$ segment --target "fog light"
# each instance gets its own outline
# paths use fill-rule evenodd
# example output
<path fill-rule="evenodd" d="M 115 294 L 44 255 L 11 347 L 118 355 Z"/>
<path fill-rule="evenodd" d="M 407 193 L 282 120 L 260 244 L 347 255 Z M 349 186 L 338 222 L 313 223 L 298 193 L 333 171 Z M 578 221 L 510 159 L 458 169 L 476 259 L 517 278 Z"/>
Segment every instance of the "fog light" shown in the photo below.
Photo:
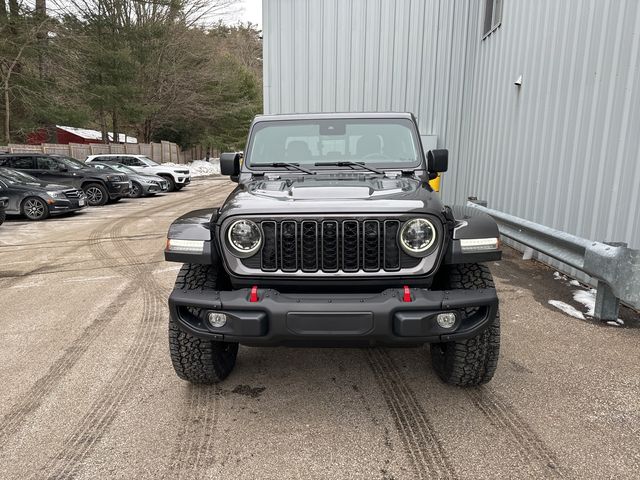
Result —
<path fill-rule="evenodd" d="M 448 312 L 450 313 L 442 313 L 438 314 L 436 318 L 437 322 L 440 327 L 448 329 L 453 327 L 456 321 L 456 317 L 455 313 Z"/>
<path fill-rule="evenodd" d="M 223 327 L 226 323 L 227 319 L 226 315 L 222 313 L 212 312 L 211 311 L 208 315 L 208 319 L 209 323 L 212 327 L 217 328 Z"/>

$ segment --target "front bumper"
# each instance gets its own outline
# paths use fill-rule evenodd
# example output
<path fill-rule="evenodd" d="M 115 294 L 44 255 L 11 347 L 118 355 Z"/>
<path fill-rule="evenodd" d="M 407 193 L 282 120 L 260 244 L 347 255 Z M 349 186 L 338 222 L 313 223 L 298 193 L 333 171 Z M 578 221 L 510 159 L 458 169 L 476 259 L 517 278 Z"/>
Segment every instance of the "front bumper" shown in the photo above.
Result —
<path fill-rule="evenodd" d="M 79 210 L 87 207 L 88 203 L 84 197 L 83 198 L 60 200 L 56 199 L 54 203 L 49 203 L 49 210 L 51 214 L 60 214 Z"/>
<path fill-rule="evenodd" d="M 176 174 L 175 182 L 176 184 L 185 185 L 189 184 L 191 180 L 190 175 L 184 174 Z"/>
<path fill-rule="evenodd" d="M 174 290 L 168 299 L 172 318 L 185 330 L 199 337 L 222 341 L 237 342 L 249 345 L 302 345 L 335 346 L 370 345 L 409 345 L 444 342 L 472 337 L 491 324 L 497 313 L 498 301 L 495 289 L 459 290 L 440 291 L 411 288 L 411 302 L 403 301 L 403 289 L 388 289 L 378 294 L 284 294 L 272 289 L 258 289 L 258 301 L 250 302 L 250 289 L 224 291 Z M 437 313 L 454 312 L 457 319 L 453 327 L 447 329 L 440 327 L 436 321 Z M 228 321 L 223 327 L 215 328 L 209 325 L 207 318 L 209 312 L 225 313 Z"/>
<path fill-rule="evenodd" d="M 114 182 L 107 182 L 107 187 L 110 199 L 120 198 L 128 195 L 132 185 L 130 181 Z"/>
<path fill-rule="evenodd" d="M 168 184 L 165 180 L 164 182 L 153 183 L 147 184 L 142 184 L 143 192 L 145 195 L 166 192 L 168 191 Z"/>

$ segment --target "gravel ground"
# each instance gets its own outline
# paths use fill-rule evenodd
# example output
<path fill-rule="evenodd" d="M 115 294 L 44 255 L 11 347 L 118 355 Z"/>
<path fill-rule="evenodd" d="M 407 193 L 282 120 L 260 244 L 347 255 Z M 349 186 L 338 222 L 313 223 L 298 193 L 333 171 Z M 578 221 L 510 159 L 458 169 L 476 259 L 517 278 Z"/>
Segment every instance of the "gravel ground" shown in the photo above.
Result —
<path fill-rule="evenodd" d="M 164 262 L 162 252 L 168 224 L 182 212 L 219 204 L 233 186 L 223 178 L 197 179 L 182 192 L 120 203 L 40 223 L 10 219 L 0 230 L 0 478 L 87 478 L 392 479 L 443 478 L 638 478 L 640 425 L 640 329 L 613 327 L 570 317 L 547 303 L 553 298 L 571 303 L 573 286 L 554 278 L 553 271 L 534 262 L 522 262 L 513 250 L 506 251 L 504 261 L 490 265 L 498 284 L 503 322 L 503 340 L 498 372 L 491 384 L 474 390 L 444 386 L 431 371 L 427 348 L 383 349 L 343 349 L 241 348 L 236 369 L 224 383 L 214 387 L 193 387 L 176 378 L 168 357 L 166 301 L 179 266 Z M 637 325 L 637 314 L 624 312 L 626 326 Z"/>

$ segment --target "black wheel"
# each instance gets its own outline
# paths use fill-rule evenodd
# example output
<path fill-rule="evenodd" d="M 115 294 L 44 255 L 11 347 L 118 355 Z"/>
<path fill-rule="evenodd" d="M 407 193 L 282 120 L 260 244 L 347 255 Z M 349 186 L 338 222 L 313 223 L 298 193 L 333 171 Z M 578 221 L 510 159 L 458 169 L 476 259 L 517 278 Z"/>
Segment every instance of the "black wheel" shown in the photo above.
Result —
<path fill-rule="evenodd" d="M 109 199 L 108 193 L 105 187 L 98 183 L 90 183 L 83 187 L 87 200 L 88 205 L 93 206 L 102 206 L 106 204 Z"/>
<path fill-rule="evenodd" d="M 433 369 L 445 383 L 461 386 L 475 386 L 490 382 L 496 370 L 499 355 L 500 339 L 500 324 L 499 311 L 496 316 L 490 325 L 476 336 L 465 340 L 436 344 L 430 346 Z M 441 287 L 445 289 L 472 289 L 493 288 L 494 284 L 491 273 L 485 265 L 479 264 L 461 264 L 449 266 L 445 272 Z M 471 315 L 478 309 L 468 309 L 466 314 Z"/>
<path fill-rule="evenodd" d="M 46 202 L 40 198 L 36 197 L 29 197 L 23 201 L 22 206 L 22 213 L 30 220 L 37 221 L 45 219 L 49 216 L 49 210 L 48 206 Z"/>
<path fill-rule="evenodd" d="M 183 184 L 175 184 L 175 191 L 179 191 L 183 189 L 185 185 Z"/>
<path fill-rule="evenodd" d="M 130 193 L 130 197 L 133 198 L 139 198 L 143 196 L 143 190 L 142 186 L 138 183 L 133 181 L 132 186 Z"/>
<path fill-rule="evenodd" d="M 0 208 L 0 224 L 1 226 L 4 222 L 6 218 L 6 213 L 4 209 L 2 208 Z"/>
<path fill-rule="evenodd" d="M 238 343 L 224 342 L 208 340 L 196 337 L 181 329 L 177 322 L 170 316 L 169 325 L 169 346 L 172 363 L 176 374 L 182 379 L 195 384 L 211 384 L 219 382 L 226 378 L 234 368 L 238 350 Z M 219 284 L 223 283 L 222 272 L 219 267 L 208 265 L 184 264 L 177 276 L 174 288 L 184 290 L 215 290 Z M 189 311 L 194 315 L 201 315 L 200 309 L 193 308 Z"/>
<path fill-rule="evenodd" d="M 176 184 L 174 180 L 171 176 L 167 175 L 159 175 L 163 178 L 168 182 L 168 187 L 167 191 L 170 192 L 172 192 L 176 190 Z"/>

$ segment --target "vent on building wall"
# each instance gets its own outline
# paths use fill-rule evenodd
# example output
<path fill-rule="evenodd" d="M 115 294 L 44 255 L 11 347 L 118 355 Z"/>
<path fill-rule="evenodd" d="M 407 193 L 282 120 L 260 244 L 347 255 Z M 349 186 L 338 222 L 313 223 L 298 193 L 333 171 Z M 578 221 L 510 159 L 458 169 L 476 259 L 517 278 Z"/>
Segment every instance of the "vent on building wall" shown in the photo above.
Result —
<path fill-rule="evenodd" d="M 485 38 L 495 30 L 501 24 L 502 16 L 502 12 L 503 0 L 485 0 L 484 18 L 483 27 L 483 38 Z"/>

